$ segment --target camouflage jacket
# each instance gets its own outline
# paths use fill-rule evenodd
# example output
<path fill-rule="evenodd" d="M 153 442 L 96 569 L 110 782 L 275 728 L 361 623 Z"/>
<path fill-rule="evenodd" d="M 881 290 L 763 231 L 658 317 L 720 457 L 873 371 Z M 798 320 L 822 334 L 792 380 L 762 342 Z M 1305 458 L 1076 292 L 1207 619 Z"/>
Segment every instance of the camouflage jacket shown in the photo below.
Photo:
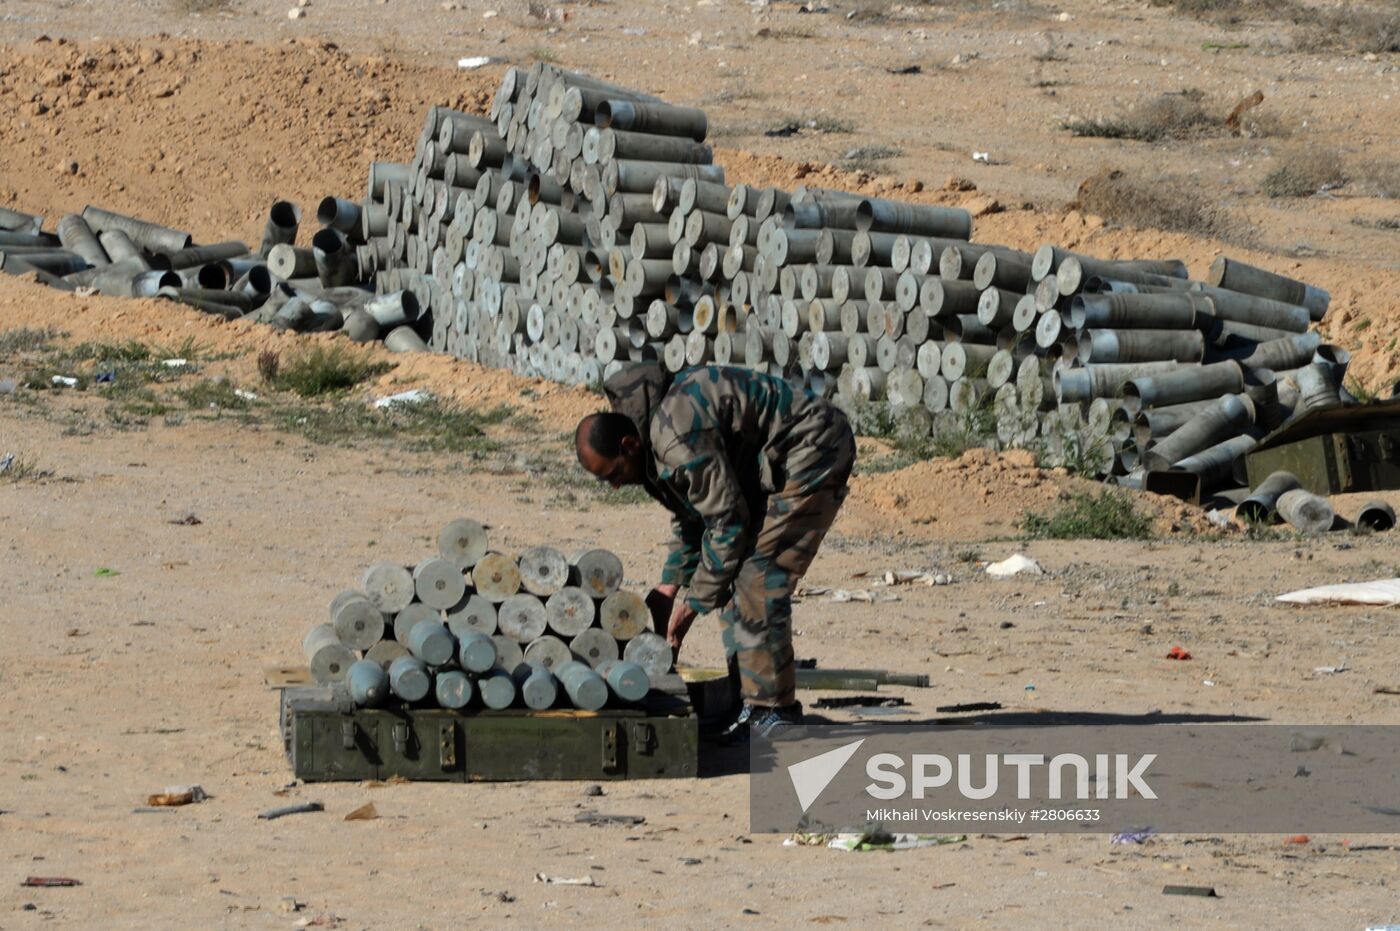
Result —
<path fill-rule="evenodd" d="M 701 613 L 717 609 L 729 600 L 737 570 L 752 548 L 765 515 L 767 496 L 783 488 L 800 490 L 815 475 L 825 474 L 827 435 L 832 427 L 829 405 L 780 379 L 742 368 L 712 365 L 686 370 L 673 377 L 655 362 L 629 364 L 603 384 L 613 409 L 634 421 L 645 446 L 646 472 L 643 483 L 649 493 L 672 513 L 673 537 L 660 581 L 689 587 L 688 604 Z"/>

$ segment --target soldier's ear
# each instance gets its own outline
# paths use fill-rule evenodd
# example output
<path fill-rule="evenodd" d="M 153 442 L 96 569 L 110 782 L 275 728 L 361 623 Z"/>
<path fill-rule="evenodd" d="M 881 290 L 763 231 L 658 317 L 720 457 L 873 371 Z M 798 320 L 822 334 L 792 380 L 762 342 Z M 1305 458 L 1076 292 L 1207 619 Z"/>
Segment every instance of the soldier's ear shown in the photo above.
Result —
<path fill-rule="evenodd" d="M 629 458 L 633 458 L 640 454 L 642 448 L 640 439 L 632 435 L 627 435 L 622 437 L 619 443 L 619 448 L 624 457 Z"/>

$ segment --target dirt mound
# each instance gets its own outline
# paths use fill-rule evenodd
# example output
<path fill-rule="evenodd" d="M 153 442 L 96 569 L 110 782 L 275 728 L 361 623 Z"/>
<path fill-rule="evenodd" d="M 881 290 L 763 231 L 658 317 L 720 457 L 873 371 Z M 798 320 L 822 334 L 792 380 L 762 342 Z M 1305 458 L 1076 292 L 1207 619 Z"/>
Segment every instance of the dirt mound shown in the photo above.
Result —
<path fill-rule="evenodd" d="M 348 55 L 328 41 L 298 40 L 270 47 L 243 43 L 220 44 L 158 39 L 149 43 L 72 43 L 61 40 L 11 49 L 0 72 L 0 144 L 8 154 L 0 165 L 0 204 L 56 218 L 89 202 L 189 230 L 201 242 L 238 238 L 257 243 L 268 206 L 278 198 L 292 198 L 309 211 L 323 195 L 362 197 L 371 160 L 409 160 L 428 105 L 439 104 L 472 111 L 485 110 L 500 76 L 421 68 L 384 58 Z"/>
<path fill-rule="evenodd" d="M 902 527 L 906 535 L 918 538 L 978 540 L 1019 533 L 1028 512 L 1052 512 L 1078 493 L 1099 493 L 1105 485 L 1069 476 L 1063 469 L 1046 470 L 1037 466 L 1032 452 L 1017 449 L 1000 453 L 974 448 L 958 458 L 923 461 L 894 472 L 858 475 L 851 481 L 851 495 L 843 513 L 851 533 L 888 534 L 891 527 Z M 1154 529 L 1162 535 L 1207 526 L 1199 510 L 1157 496 L 1134 494 L 1134 505 L 1154 518 Z"/>

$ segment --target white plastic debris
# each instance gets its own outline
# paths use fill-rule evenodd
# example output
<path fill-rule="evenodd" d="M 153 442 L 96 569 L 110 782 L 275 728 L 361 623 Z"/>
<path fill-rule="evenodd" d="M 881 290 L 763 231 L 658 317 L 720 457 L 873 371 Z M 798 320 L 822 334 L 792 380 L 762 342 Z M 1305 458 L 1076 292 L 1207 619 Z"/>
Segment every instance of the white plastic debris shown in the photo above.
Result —
<path fill-rule="evenodd" d="M 990 162 L 990 152 L 982 152 L 974 151 L 972 154 L 972 160 L 989 164 Z"/>
<path fill-rule="evenodd" d="M 412 389 L 407 391 L 375 400 L 373 405 L 377 409 L 381 409 L 396 405 L 410 405 L 423 403 L 432 400 L 433 394 L 423 389 Z"/>
<path fill-rule="evenodd" d="M 576 878 L 550 876 L 542 872 L 536 874 L 535 881 L 548 884 L 598 887 L 601 886 L 592 875 Z"/>
<path fill-rule="evenodd" d="M 465 57 L 458 60 L 457 65 L 459 69 L 470 70 L 478 69 L 492 63 L 493 59 L 489 56 L 475 56 L 471 57 Z"/>
<path fill-rule="evenodd" d="M 950 575 L 928 571 L 914 570 L 894 570 L 885 572 L 883 576 L 884 584 L 889 586 L 915 584 L 932 587 L 933 586 L 951 584 L 952 579 Z"/>
<path fill-rule="evenodd" d="M 54 375 L 52 378 L 52 384 L 68 387 L 75 387 L 78 382 L 77 378 L 68 376 Z"/>
<path fill-rule="evenodd" d="M 1343 583 L 1298 590 L 1277 596 L 1276 601 L 1304 605 L 1354 605 L 1393 606 L 1400 605 L 1400 578 L 1390 578 L 1358 583 Z"/>
<path fill-rule="evenodd" d="M 161 364 L 168 368 L 181 368 L 185 367 L 189 364 L 187 359 L 183 358 L 172 358 L 162 360 Z"/>
<path fill-rule="evenodd" d="M 1015 554 L 1002 561 L 988 565 L 985 570 L 986 574 L 994 578 L 1007 578 L 1022 574 L 1038 576 L 1044 575 L 1044 571 L 1036 561 L 1022 554 Z"/>
<path fill-rule="evenodd" d="M 250 402 L 258 400 L 258 395 L 254 392 L 243 389 L 234 389 L 235 396 L 246 401 L 250 401 Z"/>

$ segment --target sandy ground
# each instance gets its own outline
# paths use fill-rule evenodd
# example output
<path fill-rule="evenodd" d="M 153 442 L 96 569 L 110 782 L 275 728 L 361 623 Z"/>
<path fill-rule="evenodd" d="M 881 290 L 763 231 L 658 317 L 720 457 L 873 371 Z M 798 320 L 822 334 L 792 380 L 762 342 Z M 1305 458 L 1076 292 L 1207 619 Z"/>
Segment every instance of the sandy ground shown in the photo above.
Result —
<path fill-rule="evenodd" d="M 486 463 L 376 443 L 334 448 L 209 412 L 117 430 L 89 395 L 0 398 L 0 444 L 52 474 L 42 480 L 0 484 L 0 574 L 10 581 L 0 615 L 10 646 L 0 658 L 0 857 L 0 927 L 391 927 L 664 925 L 684 928 L 810 924 L 969 927 L 1357 927 L 1397 920 L 1395 837 L 1166 837 L 1123 848 L 1102 838 L 972 836 L 965 844 L 886 856 L 781 847 L 780 837 L 747 834 L 747 781 L 724 755 L 706 757 L 706 777 L 692 782 L 611 784 L 604 799 L 585 798 L 582 785 L 292 785 L 262 668 L 296 660 L 301 633 L 369 561 L 426 554 L 442 522 L 465 513 L 491 523 L 504 546 L 600 544 L 619 552 L 637 588 L 654 581 L 665 526 L 653 506 L 603 504 L 570 474 L 562 434 L 595 397 L 439 359 L 411 359 L 363 391 L 372 395 L 424 384 L 468 404 L 509 403 L 537 419 L 538 429 L 501 428 L 505 452 Z M 254 238 L 271 199 L 359 193 L 369 158 L 406 158 L 427 104 L 480 105 L 502 66 L 468 76 L 450 67 L 461 53 L 525 60 L 540 53 L 710 110 L 733 180 L 794 182 L 807 176 L 891 194 L 910 177 L 926 186 L 915 198 L 1010 208 L 979 219 L 978 238 L 1030 247 L 1047 240 L 1105 255 L 1179 254 L 1199 273 L 1224 244 L 1149 230 L 1117 230 L 1060 206 L 1099 164 L 1194 177 L 1257 228 L 1260 251 L 1228 251 L 1323 284 L 1336 296 L 1327 332 L 1356 351 L 1358 371 L 1373 383 L 1395 377 L 1396 234 L 1353 226 L 1349 218 L 1393 216 L 1395 203 L 1349 190 L 1299 203 L 1270 202 L 1256 191 L 1277 139 L 1222 139 L 1149 146 L 1070 138 L 1056 128 L 1066 117 L 1103 115 L 1155 91 L 1197 86 L 1225 104 L 1260 86 L 1302 143 L 1324 138 L 1357 157 L 1395 152 L 1397 71 L 1391 59 L 1291 52 L 1284 27 L 1259 22 L 1226 31 L 1137 3 L 935 4 L 876 20 L 727 2 L 569 4 L 570 19 L 552 33 L 513 3 L 313 0 L 305 20 L 287 21 L 284 3 L 7 3 L 1 10 L 0 202 L 57 215 L 92 201 L 187 227 L 201 239 Z M 872 665 L 931 674 L 933 689 L 900 690 L 916 720 L 954 702 L 1000 701 L 990 721 L 1058 714 L 1233 716 L 1299 723 L 1396 723 L 1397 650 L 1391 610 L 1280 608 L 1272 596 L 1303 585 L 1400 575 L 1400 544 L 1385 536 L 1263 541 L 1175 533 L 1151 543 L 1010 543 L 1023 510 L 1050 506 L 1075 485 L 1012 460 L 976 457 L 864 480 L 810 575 L 812 586 L 867 587 L 869 571 L 931 567 L 954 575 L 952 586 L 899 590 L 900 601 L 870 605 L 809 599 L 797 608 L 798 652 L 829 665 Z M 243 351 L 199 371 L 257 390 L 252 354 L 300 341 L 158 305 L 75 298 L 0 280 L 0 329 L 56 325 L 71 337 Z M 898 145 L 887 178 L 821 172 L 851 144 Z M 857 133 L 764 138 L 762 126 L 814 113 L 853 121 Z M 133 813 L 150 791 L 200 782 L 213 799 L 164 814 Z M 1022 549 L 1046 566 L 1044 579 L 993 583 L 977 566 Z M 719 661 L 714 623 L 701 621 L 686 649 L 693 663 Z M 256 812 L 305 799 L 324 802 L 326 813 L 261 823 Z M 637 828 L 577 826 L 582 808 L 645 816 Z M 1162 897 L 1169 882 L 1215 886 L 1219 900 Z M 21 889 L 29 874 L 78 877 L 77 889 Z M 536 875 L 594 876 L 601 888 L 542 886 Z M 348 824 L 343 815 L 370 800 L 382 817 Z M 942 192 L 947 175 L 973 179 L 975 192 Z M 1201 43 L 1225 39 L 1251 48 L 1208 53 Z M 1054 33 L 1056 53 L 1036 60 L 1042 34 Z M 925 73 L 897 78 L 881 69 L 912 63 Z M 1194 654 L 1188 663 L 1163 659 L 1178 644 Z M 1187 520 L 1158 504 L 1160 523 Z"/>

